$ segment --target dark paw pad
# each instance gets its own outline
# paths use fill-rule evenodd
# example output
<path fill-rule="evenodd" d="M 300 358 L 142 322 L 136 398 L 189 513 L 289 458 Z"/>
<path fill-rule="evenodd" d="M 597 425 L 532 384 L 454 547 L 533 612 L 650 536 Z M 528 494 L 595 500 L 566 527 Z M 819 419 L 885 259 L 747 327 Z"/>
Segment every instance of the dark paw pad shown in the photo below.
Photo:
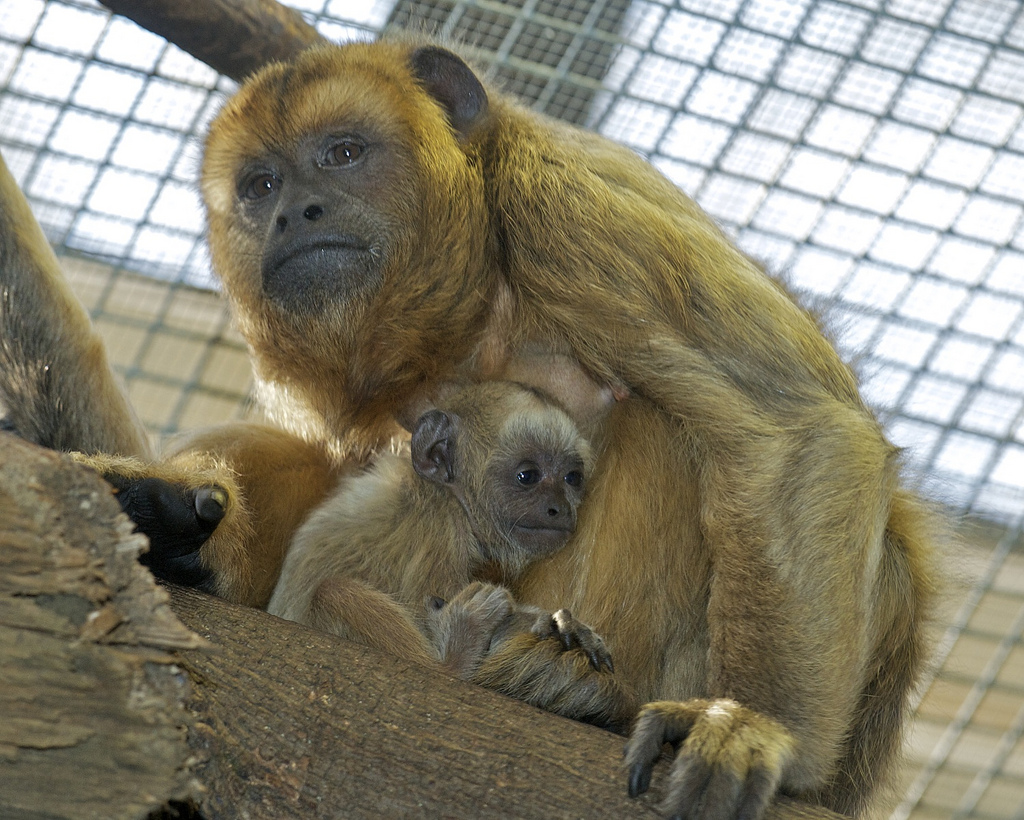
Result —
<path fill-rule="evenodd" d="M 209 591 L 212 583 L 212 572 L 200 561 L 200 550 L 225 515 L 228 500 L 225 490 L 215 486 L 191 489 L 156 478 L 132 480 L 116 475 L 105 475 L 105 479 L 115 487 L 122 509 L 150 541 L 150 549 L 139 558 L 159 579 Z"/>

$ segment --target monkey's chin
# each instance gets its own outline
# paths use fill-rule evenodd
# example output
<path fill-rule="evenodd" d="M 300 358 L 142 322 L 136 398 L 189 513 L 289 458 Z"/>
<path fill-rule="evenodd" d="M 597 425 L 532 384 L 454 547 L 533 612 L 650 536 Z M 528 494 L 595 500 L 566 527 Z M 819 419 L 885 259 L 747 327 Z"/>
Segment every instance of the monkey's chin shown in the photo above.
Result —
<path fill-rule="evenodd" d="M 320 243 L 314 246 L 297 250 L 273 263 L 265 265 L 262 274 L 262 290 L 269 300 L 290 313 L 308 316 L 323 311 L 328 305 L 347 301 L 362 291 L 375 286 L 379 278 L 371 253 L 367 247 L 346 243 Z"/>

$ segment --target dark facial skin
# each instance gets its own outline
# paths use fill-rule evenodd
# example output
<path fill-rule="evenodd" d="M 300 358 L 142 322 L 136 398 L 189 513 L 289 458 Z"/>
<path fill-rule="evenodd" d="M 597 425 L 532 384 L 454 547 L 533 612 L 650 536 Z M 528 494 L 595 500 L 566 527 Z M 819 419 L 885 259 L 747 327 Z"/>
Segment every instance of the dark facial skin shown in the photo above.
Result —
<path fill-rule="evenodd" d="M 381 250 L 388 242 L 388 221 L 374 201 L 392 152 L 384 141 L 349 129 L 311 134 L 284 152 L 271 152 L 248 165 L 238 179 L 238 196 L 251 236 L 262 244 L 261 267 L 263 293 L 273 302 L 291 314 L 307 315 L 321 311 L 326 304 L 346 301 L 363 292 L 379 287 Z"/>
<path fill-rule="evenodd" d="M 552 552 L 563 546 L 576 527 L 576 512 L 584 493 L 583 461 L 578 453 L 551 452 L 538 448 L 521 452 L 516 463 L 509 470 L 507 464 L 501 464 L 490 471 L 487 482 L 496 511 L 498 526 L 524 548 L 534 553 Z"/>

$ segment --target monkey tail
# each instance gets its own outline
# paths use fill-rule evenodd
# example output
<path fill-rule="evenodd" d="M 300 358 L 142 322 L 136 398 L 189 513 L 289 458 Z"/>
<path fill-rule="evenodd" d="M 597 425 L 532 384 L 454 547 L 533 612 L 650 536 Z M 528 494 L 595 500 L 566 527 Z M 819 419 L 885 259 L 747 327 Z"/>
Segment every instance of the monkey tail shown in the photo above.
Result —
<path fill-rule="evenodd" d="M 873 660 L 836 773 L 819 798 L 823 805 L 846 815 L 858 816 L 872 803 L 872 799 L 893 785 L 886 779 L 894 770 L 902 748 L 903 735 L 911 705 L 910 701 L 929 662 L 931 647 L 926 635 L 938 592 L 939 579 L 934 563 L 934 544 L 948 540 L 949 534 L 942 531 L 945 517 L 909 492 L 899 490 L 893 499 L 885 536 L 883 561 L 889 565 L 880 569 L 878 576 L 884 582 L 878 590 L 878 636 Z"/>
<path fill-rule="evenodd" d="M 55 256 L 14 179 L 0 157 L 0 420 L 0 429 L 12 430 L 27 440 L 52 449 L 90 453 L 102 452 L 143 457 L 151 455 L 148 439 L 108 361 L 102 341 L 94 331 L 87 313 L 69 288 Z"/>

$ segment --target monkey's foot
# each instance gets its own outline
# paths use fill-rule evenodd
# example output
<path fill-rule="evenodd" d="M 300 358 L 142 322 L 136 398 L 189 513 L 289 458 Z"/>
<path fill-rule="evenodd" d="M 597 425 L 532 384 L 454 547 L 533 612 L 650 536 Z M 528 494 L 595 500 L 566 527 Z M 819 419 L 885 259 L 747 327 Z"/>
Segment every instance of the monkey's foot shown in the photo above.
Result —
<path fill-rule="evenodd" d="M 451 629 L 463 631 L 468 629 L 486 636 L 488 644 L 494 632 L 511 613 L 514 603 L 511 593 L 507 588 L 483 582 L 476 581 L 467 585 L 449 601 L 432 595 L 428 600 L 428 617 L 433 630 Z"/>
<path fill-rule="evenodd" d="M 611 655 L 600 635 L 574 617 L 568 609 L 561 609 L 551 614 L 545 613 L 538 618 L 531 631 L 540 638 L 554 637 L 560 641 L 563 651 L 578 649 L 584 653 L 595 670 L 613 672 L 614 670 Z"/>
<path fill-rule="evenodd" d="M 104 479 L 114 487 L 123 511 L 149 539 L 150 549 L 140 557 L 140 562 L 149 567 L 156 578 L 212 592 L 214 578 L 212 571 L 200 561 L 200 550 L 224 517 L 227 509 L 228 495 L 224 489 L 215 485 L 191 488 L 156 477 L 130 478 L 115 473 L 103 473 Z"/>
<path fill-rule="evenodd" d="M 636 698 L 630 686 L 612 671 L 610 653 L 597 633 L 577 621 L 564 609 L 553 614 L 529 605 L 519 605 L 506 625 L 496 633 L 499 637 L 472 678 L 474 682 L 560 715 L 622 732 L 636 714 Z"/>
<path fill-rule="evenodd" d="M 795 745 L 794 739 L 782 725 L 729 699 L 648 703 L 641 711 L 626 747 L 625 762 L 629 775 L 629 795 L 634 798 L 648 790 L 653 766 L 666 742 L 674 746 L 677 754 L 672 766 L 662 808 L 665 815 L 686 820 L 713 820 L 729 818 L 757 819 L 762 817 L 779 785 L 784 767 L 792 757 Z"/>

